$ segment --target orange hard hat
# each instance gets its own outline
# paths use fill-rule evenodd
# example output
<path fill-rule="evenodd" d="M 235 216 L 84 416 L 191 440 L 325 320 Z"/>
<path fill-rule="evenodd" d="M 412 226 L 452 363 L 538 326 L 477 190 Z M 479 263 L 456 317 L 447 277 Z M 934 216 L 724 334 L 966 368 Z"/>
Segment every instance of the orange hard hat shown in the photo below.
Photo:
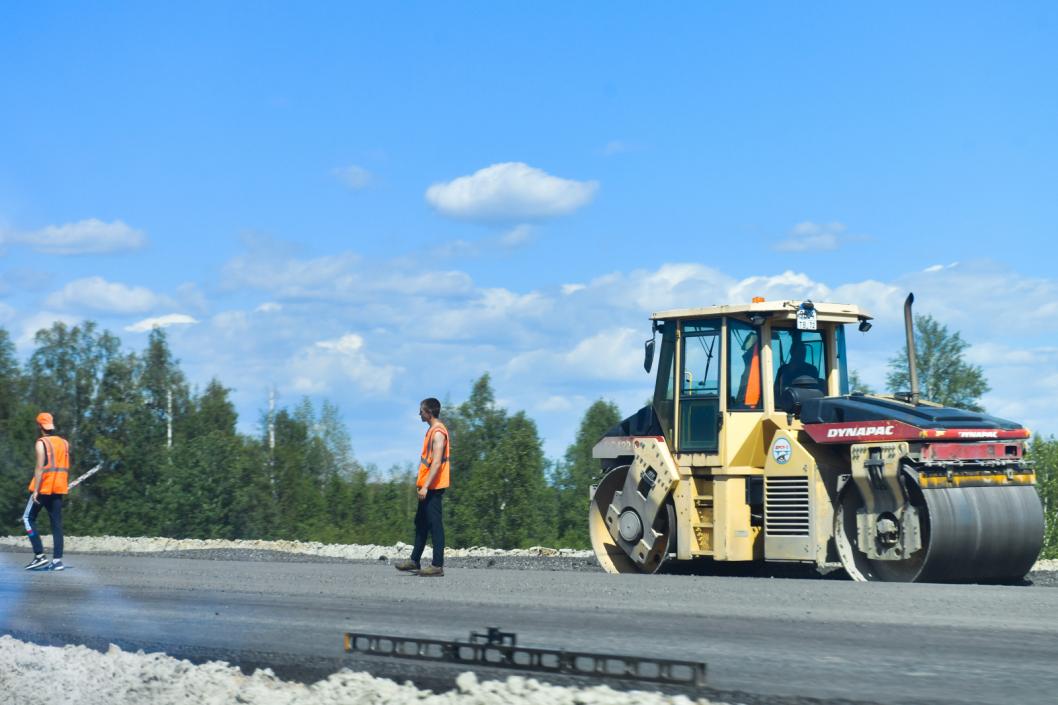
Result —
<path fill-rule="evenodd" d="M 40 412 L 36 417 L 36 422 L 46 430 L 54 430 L 53 416 L 47 412 Z"/>

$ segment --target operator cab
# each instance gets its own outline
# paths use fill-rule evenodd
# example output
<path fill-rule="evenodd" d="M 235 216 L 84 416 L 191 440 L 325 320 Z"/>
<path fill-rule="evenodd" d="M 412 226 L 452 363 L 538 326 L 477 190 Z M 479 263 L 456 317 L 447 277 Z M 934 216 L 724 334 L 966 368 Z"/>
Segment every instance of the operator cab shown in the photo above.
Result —
<path fill-rule="evenodd" d="M 657 333 L 661 339 L 650 425 L 679 453 L 720 454 L 723 426 L 731 422 L 735 428 L 754 428 L 760 416 L 778 413 L 797 417 L 804 400 L 849 394 L 844 324 L 859 323 L 862 331 L 870 327 L 868 315 L 851 305 L 788 301 L 767 302 L 755 299 L 752 304 L 663 311 L 652 316 L 655 339 L 647 340 L 645 367 L 650 372 Z"/>

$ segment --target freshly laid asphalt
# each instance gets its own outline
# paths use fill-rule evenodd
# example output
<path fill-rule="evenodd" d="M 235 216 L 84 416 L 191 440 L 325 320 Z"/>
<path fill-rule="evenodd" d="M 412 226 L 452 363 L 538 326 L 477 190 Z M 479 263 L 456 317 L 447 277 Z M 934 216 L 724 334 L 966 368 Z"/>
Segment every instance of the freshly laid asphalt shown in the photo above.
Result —
<path fill-rule="evenodd" d="M 886 703 L 1055 703 L 1058 690 L 1058 590 L 1018 586 L 972 585 L 859 584 L 848 581 L 676 575 L 613 576 L 591 571 L 448 567 L 445 578 L 431 579 L 400 573 L 384 562 L 315 562 L 271 560 L 209 560 L 150 556 L 69 555 L 70 570 L 60 573 L 22 571 L 25 555 L 0 552 L 0 632 L 38 643 L 140 648 L 198 661 L 220 658 L 247 668 L 268 666 L 282 676 L 312 681 L 345 666 L 437 689 L 444 688 L 461 668 L 345 656 L 341 649 L 344 630 L 453 640 L 492 625 L 517 633 L 519 645 L 705 661 L 708 665 L 708 698 L 746 703 L 859 702 Z M 483 673 L 502 678 L 507 672 Z"/>

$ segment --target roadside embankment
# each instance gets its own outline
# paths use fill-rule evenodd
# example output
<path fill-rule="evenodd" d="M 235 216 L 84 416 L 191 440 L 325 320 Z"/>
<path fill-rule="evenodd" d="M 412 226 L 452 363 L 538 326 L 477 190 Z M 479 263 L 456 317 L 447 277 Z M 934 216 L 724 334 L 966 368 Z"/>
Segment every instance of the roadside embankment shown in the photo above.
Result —
<path fill-rule="evenodd" d="M 70 553 L 157 553 L 181 551 L 222 550 L 241 551 L 271 551 L 347 560 L 381 560 L 407 558 L 411 555 L 412 546 L 399 542 L 393 546 L 330 544 L 315 542 L 288 541 L 201 539 L 176 539 L 159 537 L 68 536 L 65 539 L 65 550 Z M 594 555 L 589 550 L 559 549 L 536 546 L 525 549 L 506 550 L 481 547 L 459 548 L 446 548 L 446 557 L 463 558 L 490 557 L 547 557 L 590 558 Z M 28 545 L 25 536 L 2 536 L 0 545 L 24 548 Z M 433 554 L 428 546 L 423 556 L 429 558 Z M 50 545 L 49 537 L 45 536 L 46 545 Z"/>
<path fill-rule="evenodd" d="M 284 554 L 321 559 L 344 560 L 395 560 L 410 557 L 412 546 L 399 542 L 391 546 L 347 544 L 334 544 L 281 540 L 176 539 L 160 537 L 66 536 L 65 543 L 66 553 L 126 554 L 131 553 L 204 555 L 208 552 L 215 554 L 223 553 L 225 558 L 251 557 Z M 508 550 L 474 546 L 467 548 L 446 548 L 446 558 L 469 559 L 471 563 L 493 559 L 567 559 L 573 569 L 596 567 L 592 551 L 563 548 L 559 549 L 541 546 Z M 0 550 L 28 549 L 26 537 L 19 536 L 0 536 Z M 1042 559 L 1035 564 L 1031 573 L 1052 575 L 1058 573 L 1058 559 Z M 427 547 L 424 554 L 424 561 L 432 557 L 431 548 Z M 50 537 L 44 536 L 46 548 L 50 551 Z M 505 562 L 503 567 L 518 567 Z"/>
<path fill-rule="evenodd" d="M 680 705 L 707 705 L 713 701 L 638 691 L 617 691 L 605 686 L 581 688 L 555 686 L 514 675 L 503 681 L 479 681 L 472 672 L 458 676 L 456 689 L 441 694 L 421 690 L 408 683 L 402 684 L 345 669 L 311 685 L 279 680 L 270 670 L 258 670 L 248 675 L 222 661 L 197 665 L 159 653 L 127 652 L 113 645 L 104 654 L 82 646 L 49 647 L 24 642 L 4 635 L 0 639 L 0 691 L 21 705 L 49 705 L 72 701 L 82 705 L 120 705 L 124 703 L 150 703 L 160 705 L 251 703 L 258 705 L 371 705 L 413 703 L 424 705 Z"/>

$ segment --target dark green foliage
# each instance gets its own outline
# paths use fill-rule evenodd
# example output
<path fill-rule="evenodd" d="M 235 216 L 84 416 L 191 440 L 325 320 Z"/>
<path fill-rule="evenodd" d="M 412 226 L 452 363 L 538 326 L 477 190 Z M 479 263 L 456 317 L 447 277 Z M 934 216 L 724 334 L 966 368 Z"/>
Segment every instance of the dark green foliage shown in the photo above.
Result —
<path fill-rule="evenodd" d="M 1027 457 L 1033 461 L 1037 476 L 1037 488 L 1043 501 L 1045 521 L 1045 537 L 1042 558 L 1058 558 L 1058 441 L 1053 436 L 1047 439 L 1037 436 L 1032 440 L 1027 449 Z"/>
<path fill-rule="evenodd" d="M 867 384 L 863 382 L 856 370 L 850 370 L 849 375 L 849 392 L 852 393 L 872 394 L 876 392 Z"/>
<path fill-rule="evenodd" d="M 979 366 L 968 363 L 963 359 L 964 351 L 970 345 L 961 338 L 960 332 L 949 333 L 948 328 L 928 315 L 914 316 L 914 328 L 918 382 L 922 398 L 948 406 L 975 411 L 983 411 L 978 399 L 990 389 Z M 887 385 L 892 392 L 910 391 L 910 384 L 907 366 L 907 347 L 905 343 L 901 353 L 889 360 L 890 371 L 887 377 Z"/>
<path fill-rule="evenodd" d="M 544 479 L 545 461 L 535 424 L 520 412 L 506 421 L 504 432 L 491 447 L 485 449 L 480 460 L 475 463 L 461 500 L 464 511 L 462 529 L 468 543 L 508 549 L 528 547 L 535 544 L 550 543 L 553 539 L 553 526 L 548 523 L 553 514 L 553 504 Z"/>
<path fill-rule="evenodd" d="M 558 510 L 557 533 L 560 545 L 586 549 L 590 544 L 587 527 L 590 485 L 599 478 L 600 468 L 599 461 L 592 457 L 592 449 L 605 432 L 617 425 L 621 419 L 618 409 L 612 402 L 598 400 L 588 408 L 583 418 L 574 443 L 568 447 L 564 459 L 558 466 L 555 473 L 554 482 L 557 492 Z"/>
<path fill-rule="evenodd" d="M 227 388 L 215 378 L 200 392 L 190 389 L 163 331 L 152 331 L 143 352 L 125 352 L 116 337 L 88 322 L 72 327 L 58 323 L 36 335 L 36 347 L 22 367 L 7 332 L 0 328 L 0 511 L 13 528 L 27 498 L 26 486 L 33 471 L 34 414 L 44 409 L 54 414 L 59 433 L 72 442 L 73 478 L 104 460 L 107 468 L 68 496 L 66 522 L 70 535 L 159 535 L 180 538 L 252 538 L 388 544 L 413 540 L 413 519 L 418 503 L 414 486 L 416 465 L 382 471 L 361 466 L 354 457 L 350 437 L 336 406 L 326 401 L 318 409 L 307 399 L 274 415 L 275 447 L 270 446 L 267 431 L 253 437 L 238 432 L 238 417 Z M 552 469 L 545 457 L 535 423 L 522 412 L 511 414 L 497 406 L 488 374 L 474 382 L 468 399 L 460 405 L 445 404 L 441 417 L 451 431 L 451 487 L 445 498 L 448 545 L 486 544 L 506 548 L 563 542 L 584 546 L 588 486 L 596 472 L 590 446 L 620 418 L 614 405 L 599 401 L 589 409 L 563 463 Z"/>

